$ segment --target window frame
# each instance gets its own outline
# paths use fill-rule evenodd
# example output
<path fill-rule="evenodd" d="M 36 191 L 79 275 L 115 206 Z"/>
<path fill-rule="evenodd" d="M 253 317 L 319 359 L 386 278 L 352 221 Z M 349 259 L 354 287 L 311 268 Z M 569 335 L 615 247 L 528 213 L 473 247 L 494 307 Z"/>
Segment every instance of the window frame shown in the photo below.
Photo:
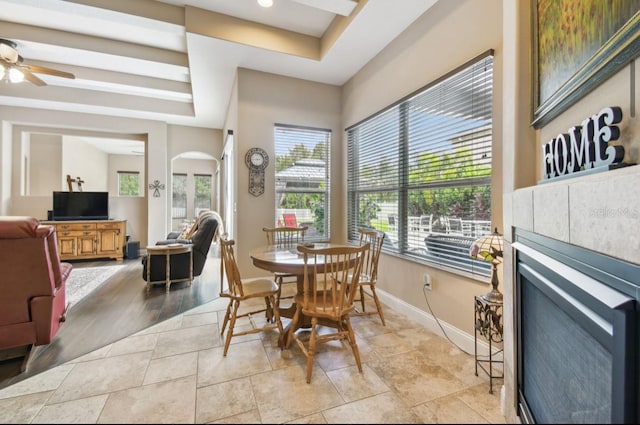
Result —
<path fill-rule="evenodd" d="M 493 140 L 493 71 L 494 67 L 493 50 L 488 50 L 436 80 L 361 121 L 345 129 L 347 144 L 347 199 L 348 205 L 347 238 L 350 243 L 358 243 L 357 228 L 367 226 L 385 230 L 395 239 L 382 248 L 385 253 L 457 274 L 488 282 L 491 272 L 490 264 L 464 257 L 466 252 L 462 246 L 491 231 L 491 195 L 493 176 L 491 168 L 491 155 Z M 416 155 L 410 133 L 417 125 L 418 118 L 412 118 L 410 111 L 416 98 L 438 89 L 450 79 L 483 64 L 485 68 L 478 75 L 491 74 L 489 100 L 485 103 L 490 103 L 489 125 L 471 130 L 475 135 L 458 143 L 462 146 L 469 141 L 472 167 L 475 167 L 476 155 L 482 149 L 488 150 L 489 175 L 486 168 L 480 171 L 484 175 L 462 174 L 460 178 L 437 177 L 432 181 L 411 182 L 410 174 L 416 165 L 411 162 L 421 155 L 432 153 L 427 149 Z M 474 194 L 478 191 L 484 198 L 488 190 L 488 219 L 476 221 L 482 224 L 481 228 L 472 220 L 460 220 L 460 227 L 465 227 L 465 233 L 460 230 L 459 237 L 453 238 L 445 234 L 437 234 L 429 224 L 429 245 L 425 239 L 423 248 L 411 246 L 412 233 L 421 228 L 422 215 L 416 227 L 415 217 L 410 217 L 410 195 L 421 192 L 436 196 L 437 191 L 445 192 L 448 188 Z M 387 214 L 394 219 L 383 225 L 378 216 L 379 201 L 387 199 L 398 204 Z M 460 100 L 442 88 L 443 102 L 459 109 L 473 102 L 468 95 Z M 374 155 L 383 145 L 394 153 L 389 155 L 392 161 L 388 164 L 381 158 Z M 426 168 L 425 175 L 431 170 L 446 171 L 445 165 Z M 453 155 L 455 168 L 463 168 L 459 158 Z M 440 117 L 447 113 L 438 108 L 433 116 Z M 419 237 L 413 240 L 414 244 L 423 244 Z M 453 151 L 453 140 L 445 139 Z M 489 73 L 486 68 L 488 61 L 492 65 Z M 479 149 L 476 138 L 483 140 Z M 445 123 L 435 129 L 447 128 Z M 469 232 L 470 221 L 474 230 Z M 376 220 L 368 220 L 375 214 Z M 369 176 L 361 171 L 370 171 Z M 451 231 L 447 225 L 446 234 Z M 371 170 L 366 170 L 369 163 Z"/>
<path fill-rule="evenodd" d="M 140 171 L 127 171 L 120 170 L 117 171 L 118 185 L 118 197 L 138 197 L 142 196 L 141 188 Z M 126 176 L 133 176 L 137 177 L 137 192 L 134 194 L 122 194 L 122 178 Z"/>
<path fill-rule="evenodd" d="M 305 217 L 297 220 L 297 225 L 304 224 L 310 226 L 305 235 L 305 241 L 329 241 L 331 237 L 330 215 L 331 195 L 331 147 L 332 129 L 275 123 L 274 128 L 274 147 L 275 155 L 273 171 L 274 179 L 274 208 L 275 216 L 274 225 L 284 225 L 284 213 L 291 213 L 291 208 L 280 208 L 282 195 L 293 194 L 307 195 L 311 196 L 320 194 L 323 198 L 321 206 L 314 211 L 312 207 L 303 209 L 310 210 L 311 218 Z M 293 153 L 292 149 L 302 144 L 307 147 L 305 143 L 288 141 L 290 137 L 280 137 L 287 132 L 300 132 L 299 140 L 304 140 L 308 143 L 315 142 L 311 151 L 311 156 L 299 159 L 305 161 L 304 166 L 320 169 L 319 160 L 324 161 L 324 170 L 319 173 L 322 177 L 319 182 L 315 181 L 298 182 L 288 190 L 286 185 L 292 182 L 291 177 L 280 173 L 292 169 L 296 163 L 291 164 L 287 168 L 279 169 L 288 165 L 287 161 Z M 324 152 L 316 153 L 315 150 L 320 143 L 325 143 Z M 286 154 L 278 155 L 279 150 L 288 149 Z M 322 221 L 322 229 L 318 230 L 318 222 Z M 319 159 L 313 157 L 319 155 L 323 158 Z M 281 187 L 284 181 L 285 187 Z"/>

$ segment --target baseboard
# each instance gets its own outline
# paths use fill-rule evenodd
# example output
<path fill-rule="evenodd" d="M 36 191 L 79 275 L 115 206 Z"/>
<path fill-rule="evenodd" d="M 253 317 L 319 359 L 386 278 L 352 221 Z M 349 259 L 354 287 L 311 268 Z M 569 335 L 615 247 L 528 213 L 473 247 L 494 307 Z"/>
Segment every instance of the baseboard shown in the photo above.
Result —
<path fill-rule="evenodd" d="M 439 318 L 437 319 L 432 315 L 376 287 L 376 293 L 383 304 L 417 322 L 433 333 L 450 340 L 460 348 L 468 353 L 474 354 L 474 335 L 469 334 L 445 322 Z M 489 350 L 488 343 L 482 338 L 478 338 L 478 356 L 488 356 Z M 438 322 L 442 327 L 438 326 Z"/>

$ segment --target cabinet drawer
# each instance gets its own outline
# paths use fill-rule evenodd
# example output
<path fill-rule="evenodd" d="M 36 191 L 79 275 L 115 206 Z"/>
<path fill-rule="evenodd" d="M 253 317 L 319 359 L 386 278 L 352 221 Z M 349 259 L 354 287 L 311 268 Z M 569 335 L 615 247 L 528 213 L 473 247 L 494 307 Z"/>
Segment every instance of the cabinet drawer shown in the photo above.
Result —
<path fill-rule="evenodd" d="M 96 224 L 98 230 L 99 229 L 120 229 L 122 222 L 118 221 L 116 222 L 101 222 Z"/>
<path fill-rule="evenodd" d="M 61 231 L 57 231 L 58 237 L 70 237 L 89 236 L 95 236 L 96 234 L 97 233 L 93 230 L 83 230 L 85 231 L 77 230 L 65 230 Z"/>
<path fill-rule="evenodd" d="M 55 224 L 58 232 L 65 231 L 73 231 L 92 230 L 96 230 L 96 223 L 65 223 L 61 224 Z"/>

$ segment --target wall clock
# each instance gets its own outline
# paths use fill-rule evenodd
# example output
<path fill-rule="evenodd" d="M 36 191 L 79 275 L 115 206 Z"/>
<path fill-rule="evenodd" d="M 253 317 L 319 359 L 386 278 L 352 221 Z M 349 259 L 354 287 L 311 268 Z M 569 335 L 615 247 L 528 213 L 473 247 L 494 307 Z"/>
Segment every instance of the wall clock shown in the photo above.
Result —
<path fill-rule="evenodd" d="M 265 170 L 269 162 L 269 158 L 267 153 L 263 148 L 255 147 L 248 150 L 245 156 L 245 162 L 249 169 L 249 193 L 255 196 L 259 196 L 264 193 L 265 179 Z"/>

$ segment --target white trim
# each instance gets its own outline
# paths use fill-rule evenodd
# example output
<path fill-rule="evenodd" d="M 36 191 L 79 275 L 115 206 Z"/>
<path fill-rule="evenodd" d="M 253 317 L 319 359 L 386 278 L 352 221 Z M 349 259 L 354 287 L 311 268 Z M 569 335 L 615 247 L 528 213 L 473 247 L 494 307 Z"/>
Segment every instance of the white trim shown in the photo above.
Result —
<path fill-rule="evenodd" d="M 437 323 L 434 316 L 376 287 L 376 292 L 381 302 L 395 311 L 420 324 L 433 333 L 446 339 L 448 338 L 465 351 L 473 356 L 474 350 L 474 335 L 469 334 L 439 319 Z M 488 356 L 489 350 L 488 344 L 484 338 L 478 337 L 478 355 L 483 357 Z M 446 336 L 438 324 L 439 322 L 446 333 Z M 497 351 L 493 345 L 494 352 Z M 470 308 L 474 304 L 470 303 Z"/>

